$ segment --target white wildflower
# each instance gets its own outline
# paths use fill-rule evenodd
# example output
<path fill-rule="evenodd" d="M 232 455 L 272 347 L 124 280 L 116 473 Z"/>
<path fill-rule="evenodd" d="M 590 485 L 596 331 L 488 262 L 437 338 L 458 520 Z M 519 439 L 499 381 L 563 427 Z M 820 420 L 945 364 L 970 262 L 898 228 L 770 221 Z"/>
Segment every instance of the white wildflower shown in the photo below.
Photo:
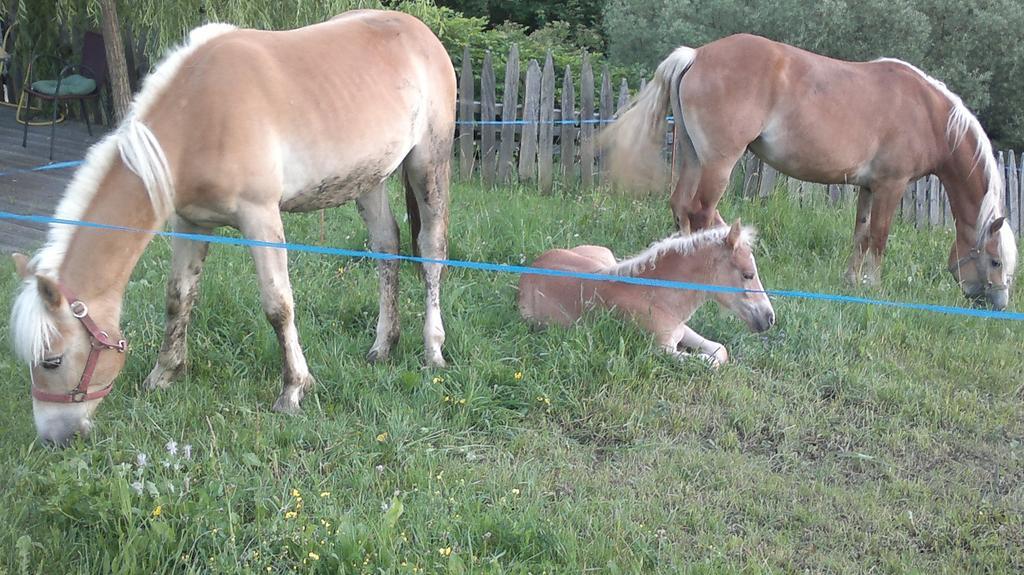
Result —
<path fill-rule="evenodd" d="M 148 457 L 146 453 L 141 452 L 137 454 L 136 462 L 137 466 L 141 468 L 146 466 L 148 461 Z"/>
<path fill-rule="evenodd" d="M 132 483 L 131 482 L 130 487 L 135 491 L 136 495 L 141 495 L 144 488 L 144 484 L 140 481 L 136 481 Z"/>
<path fill-rule="evenodd" d="M 187 459 L 191 459 L 192 455 L 192 446 L 189 444 L 185 444 L 183 448 L 183 456 Z"/>
<path fill-rule="evenodd" d="M 165 447 L 169 454 L 174 455 L 178 454 L 178 445 L 176 441 L 172 439 L 166 443 Z"/>

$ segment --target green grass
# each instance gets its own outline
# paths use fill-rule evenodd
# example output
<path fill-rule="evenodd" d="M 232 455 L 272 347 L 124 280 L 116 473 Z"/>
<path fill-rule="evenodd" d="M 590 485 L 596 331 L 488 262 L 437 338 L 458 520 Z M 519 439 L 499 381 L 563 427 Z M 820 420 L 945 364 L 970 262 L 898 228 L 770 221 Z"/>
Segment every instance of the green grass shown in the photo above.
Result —
<path fill-rule="evenodd" d="M 0 372 L 8 383 L 0 409 L 0 573 L 201 572 L 452 573 L 985 572 L 1020 572 L 1024 567 L 1024 406 L 1022 329 L 1016 323 L 783 298 L 774 301 L 779 324 L 763 335 L 750 334 L 742 323 L 710 303 L 690 322 L 698 331 L 729 346 L 732 362 L 716 372 L 655 353 L 646 333 L 599 313 L 573 329 L 530 330 L 514 309 L 516 276 L 450 269 L 443 292 L 450 369 L 422 369 L 422 287 L 413 267 L 402 265 L 402 339 L 391 361 L 372 367 L 362 359 L 372 342 L 377 308 L 375 264 L 293 252 L 291 269 L 302 341 L 319 385 L 295 418 L 268 411 L 280 388 L 278 346 L 259 306 L 251 260 L 243 249 L 213 246 L 190 336 L 190 369 L 174 388 L 153 394 L 139 390 L 161 344 L 168 241 L 156 239 L 140 263 L 127 292 L 124 328 L 132 349 L 127 367 L 99 412 L 94 436 L 57 452 L 35 443 L 26 371 L 9 353 L 0 354 Z M 765 286 L 954 305 L 964 303 L 944 268 L 951 232 L 894 227 L 881 289 L 846 288 L 840 280 L 850 244 L 851 208 L 801 207 L 781 194 L 765 202 L 727 201 L 722 210 L 760 228 L 758 260 Z M 606 244 L 622 257 L 671 232 L 666 198 L 640 200 L 596 194 L 541 197 L 529 190 L 459 187 L 452 191 L 451 257 L 479 261 L 526 263 L 545 249 L 588 243 Z M 367 237 L 353 207 L 329 212 L 325 244 L 361 249 Z M 315 244 L 321 234 L 317 215 L 288 218 L 289 240 Z M 15 286 L 12 264 L 0 264 L 0 290 L 9 305 Z M 191 460 L 165 452 L 169 440 L 193 446 Z M 149 465 L 137 467 L 138 453 L 148 454 Z"/>

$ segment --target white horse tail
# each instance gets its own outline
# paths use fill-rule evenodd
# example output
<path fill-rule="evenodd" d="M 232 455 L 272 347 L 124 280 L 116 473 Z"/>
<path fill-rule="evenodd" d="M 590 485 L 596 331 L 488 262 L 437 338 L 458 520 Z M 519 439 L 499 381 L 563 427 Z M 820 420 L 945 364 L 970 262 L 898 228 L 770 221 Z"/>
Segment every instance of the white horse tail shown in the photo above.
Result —
<path fill-rule="evenodd" d="M 668 122 L 666 117 L 670 109 L 676 121 L 681 120 L 681 106 L 679 89 L 682 77 L 693 63 L 697 53 L 695 49 L 683 46 L 678 48 L 659 64 L 652 80 L 630 103 L 611 125 L 603 129 L 598 140 L 598 145 L 604 152 L 610 174 L 618 186 L 637 191 L 648 191 L 662 188 L 668 172 L 668 166 L 661 154 Z"/>

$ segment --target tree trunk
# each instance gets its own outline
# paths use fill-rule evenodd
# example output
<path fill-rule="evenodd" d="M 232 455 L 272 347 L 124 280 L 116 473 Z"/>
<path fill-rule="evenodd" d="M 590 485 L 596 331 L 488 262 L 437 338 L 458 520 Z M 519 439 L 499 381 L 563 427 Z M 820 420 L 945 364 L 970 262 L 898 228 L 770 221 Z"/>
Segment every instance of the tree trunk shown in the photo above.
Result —
<path fill-rule="evenodd" d="M 7 65 L 6 71 L 8 74 L 5 79 L 5 85 L 10 102 L 17 102 L 19 95 L 18 91 L 20 80 L 17 76 L 13 59 L 5 65 Z M 5 26 L 4 33 L 6 33 L 9 27 L 14 25 L 18 11 L 18 0 L 9 0 L 7 4 Z M 18 30 L 10 31 L 7 44 L 0 47 L 6 50 L 13 51 L 14 48 L 15 36 Z M 4 39 L 0 36 L 0 43 Z"/>
<path fill-rule="evenodd" d="M 116 0 L 99 0 L 102 13 L 102 28 L 110 81 L 115 123 L 120 123 L 127 114 L 131 100 L 131 91 L 127 64 L 116 9 Z"/>

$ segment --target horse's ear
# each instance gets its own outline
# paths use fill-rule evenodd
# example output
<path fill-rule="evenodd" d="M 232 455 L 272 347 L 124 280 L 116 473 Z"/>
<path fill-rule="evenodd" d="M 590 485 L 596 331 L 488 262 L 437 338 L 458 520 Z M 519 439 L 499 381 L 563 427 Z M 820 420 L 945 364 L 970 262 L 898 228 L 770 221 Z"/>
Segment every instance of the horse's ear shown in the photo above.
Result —
<path fill-rule="evenodd" d="M 1006 218 L 1005 216 L 1001 216 L 992 222 L 989 229 L 989 234 L 994 234 L 1004 225 Z"/>
<path fill-rule="evenodd" d="M 48 277 L 40 274 L 36 274 L 37 286 L 38 291 L 41 298 L 51 312 L 55 312 L 60 309 L 63 303 L 63 297 L 55 281 Z"/>
<path fill-rule="evenodd" d="M 13 253 L 12 256 L 18 277 L 22 279 L 25 279 L 31 275 L 31 271 L 29 263 L 29 258 L 23 254 L 19 253 Z"/>
<path fill-rule="evenodd" d="M 738 217 L 732 225 L 726 238 L 726 245 L 731 248 L 735 248 L 738 244 L 741 236 L 742 230 L 741 222 Z"/>

